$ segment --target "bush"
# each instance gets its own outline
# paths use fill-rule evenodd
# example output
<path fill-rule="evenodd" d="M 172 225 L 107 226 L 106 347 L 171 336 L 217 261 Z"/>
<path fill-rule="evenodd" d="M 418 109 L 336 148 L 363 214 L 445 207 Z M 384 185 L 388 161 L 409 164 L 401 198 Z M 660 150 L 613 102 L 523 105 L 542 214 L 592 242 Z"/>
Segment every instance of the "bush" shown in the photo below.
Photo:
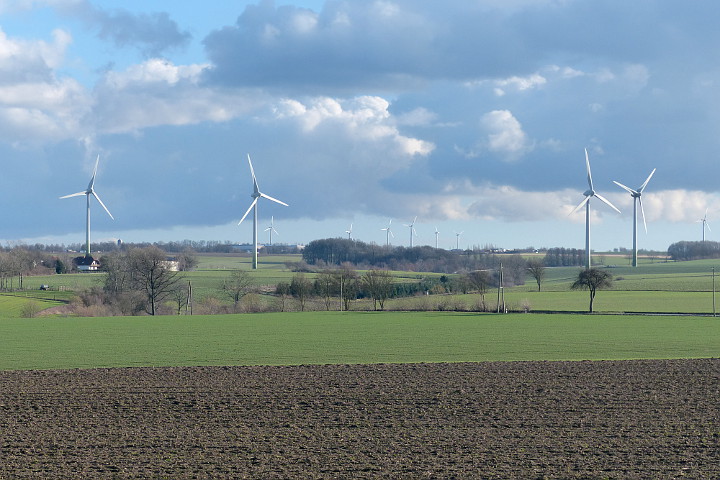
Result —
<path fill-rule="evenodd" d="M 39 303 L 35 301 L 28 301 L 22 306 L 21 311 L 21 316 L 24 318 L 35 318 L 42 309 Z"/>

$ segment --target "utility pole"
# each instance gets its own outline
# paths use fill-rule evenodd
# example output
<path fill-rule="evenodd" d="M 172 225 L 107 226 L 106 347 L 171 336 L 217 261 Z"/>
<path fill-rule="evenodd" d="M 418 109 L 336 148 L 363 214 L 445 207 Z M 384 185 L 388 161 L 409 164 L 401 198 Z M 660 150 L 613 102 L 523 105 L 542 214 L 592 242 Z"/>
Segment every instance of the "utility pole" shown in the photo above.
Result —
<path fill-rule="evenodd" d="M 505 302 L 504 298 L 503 275 L 503 270 L 502 263 L 500 263 L 499 272 L 498 300 L 497 301 L 497 313 L 501 313 L 501 303 L 502 305 L 502 313 L 506 313 Z"/>
<path fill-rule="evenodd" d="M 189 314 L 192 315 L 193 306 L 192 287 L 191 283 L 192 282 L 188 281 L 188 287 L 186 305 L 186 315 L 189 310 Z"/>
<path fill-rule="evenodd" d="M 713 317 L 717 316 L 716 315 L 716 309 L 715 290 L 716 292 L 715 285 L 715 267 L 713 267 L 712 270 L 712 286 L 713 298 L 712 296 L 713 304 Z"/>

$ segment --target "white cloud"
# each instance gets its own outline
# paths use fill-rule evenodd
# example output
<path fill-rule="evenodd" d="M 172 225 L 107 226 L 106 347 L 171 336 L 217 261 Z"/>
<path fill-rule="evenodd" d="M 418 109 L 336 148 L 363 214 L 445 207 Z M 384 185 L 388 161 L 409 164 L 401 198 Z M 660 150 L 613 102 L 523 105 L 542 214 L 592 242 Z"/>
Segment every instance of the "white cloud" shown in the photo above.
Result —
<path fill-rule="evenodd" d="M 268 97 L 255 91 L 234 90 L 228 91 L 198 86 L 199 78 L 207 66 L 203 65 L 176 66 L 166 60 L 152 59 L 141 64 L 132 66 L 122 72 L 109 72 L 96 89 L 95 96 L 94 122 L 100 132 L 117 133 L 135 131 L 152 126 L 197 124 L 205 121 L 224 122 L 256 110 L 268 101 Z"/>
<path fill-rule="evenodd" d="M 130 66 L 125 72 L 109 72 L 104 81 L 110 86 L 117 89 L 124 89 L 134 85 L 138 85 L 142 87 L 146 87 L 151 84 L 158 83 L 169 85 L 174 85 L 181 81 L 185 81 L 195 84 L 199 81 L 200 76 L 208 66 L 200 64 L 181 66 L 177 66 L 166 60 L 155 58 L 146 61 L 140 64 Z"/>
<path fill-rule="evenodd" d="M 313 99 L 304 104 L 298 100 L 286 99 L 282 101 L 273 109 L 277 119 L 291 118 L 299 124 L 304 132 L 327 135 L 329 130 L 341 129 L 349 139 L 353 140 L 389 142 L 398 153 L 405 155 L 427 155 L 433 151 L 435 147 L 433 143 L 400 134 L 395 121 L 388 110 L 389 102 L 381 97 L 373 96 L 364 96 L 346 100 L 323 97 Z"/>
<path fill-rule="evenodd" d="M 483 128 L 487 134 L 486 147 L 491 151 L 505 155 L 505 159 L 514 160 L 527 151 L 532 147 L 519 121 L 507 110 L 496 110 L 485 114 L 482 118 L 481 123 Z"/>

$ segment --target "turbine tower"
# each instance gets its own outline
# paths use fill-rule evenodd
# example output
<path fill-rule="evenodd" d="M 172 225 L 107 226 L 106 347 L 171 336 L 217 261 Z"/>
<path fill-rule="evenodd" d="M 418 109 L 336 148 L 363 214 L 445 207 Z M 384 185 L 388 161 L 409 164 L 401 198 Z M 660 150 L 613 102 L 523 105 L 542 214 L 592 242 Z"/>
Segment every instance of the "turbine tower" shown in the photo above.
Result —
<path fill-rule="evenodd" d="M 348 235 L 348 240 L 352 240 L 352 235 L 353 223 L 351 223 L 349 229 L 344 232 Z"/>
<path fill-rule="evenodd" d="M 382 228 L 381 231 L 385 231 L 386 233 L 386 246 L 389 246 L 389 241 L 391 235 L 394 239 L 394 235 L 392 232 L 390 227 L 392 220 L 393 219 L 390 219 L 387 227 L 386 228 Z"/>
<path fill-rule="evenodd" d="M 463 231 L 459 232 L 455 232 L 456 236 L 456 250 L 460 250 L 459 247 L 459 240 L 460 236 L 465 232 Z"/>
<path fill-rule="evenodd" d="M 114 218 L 94 190 L 94 184 L 97 172 L 99 161 L 99 155 L 98 155 L 91 179 L 86 190 L 68 195 L 66 195 L 58 198 L 63 199 L 71 197 L 86 195 L 86 253 L 85 257 L 91 257 L 90 248 L 90 197 L 93 196 L 99 203 L 111 218 L 114 220 Z"/>
<path fill-rule="evenodd" d="M 417 219 L 416 215 L 414 219 L 410 224 L 404 224 L 404 226 L 409 227 L 410 231 L 410 248 L 413 248 L 413 237 L 418 235 L 417 234 L 414 228 L 414 225 Z"/>
<path fill-rule="evenodd" d="M 709 224 L 707 221 L 707 216 L 708 210 L 706 207 L 706 211 L 704 217 L 697 222 L 702 222 L 703 226 L 702 227 L 702 241 L 705 242 L 705 229 L 707 228 L 708 231 L 711 231 Z"/>
<path fill-rule="evenodd" d="M 634 190 L 616 181 L 612 181 L 620 187 L 630 193 L 633 199 L 633 249 L 632 266 L 637 268 L 638 259 L 637 236 L 637 207 L 639 203 L 646 235 L 647 233 L 647 225 L 641 198 L 643 192 L 656 170 L 654 168 L 643 184 L 636 190 Z"/>
<path fill-rule="evenodd" d="M 239 226 L 253 209 L 254 214 L 253 217 L 253 245 L 254 247 L 252 269 L 258 269 L 258 238 L 257 233 L 258 219 L 257 206 L 259 198 L 264 198 L 287 207 L 289 205 L 260 191 L 249 154 L 247 156 L 253 182 L 253 192 L 251 196 L 253 200 L 248 209 L 243 216 L 238 224 Z"/>
<path fill-rule="evenodd" d="M 273 245 L 272 240 L 272 236 L 274 232 L 276 235 L 280 235 L 279 234 L 274 227 L 274 218 L 275 217 L 271 216 L 271 222 L 269 227 L 267 227 L 264 231 L 270 232 L 269 233 L 269 245 L 271 246 Z"/>
<path fill-rule="evenodd" d="M 586 197 L 584 199 L 570 214 L 574 213 L 584 206 L 586 207 L 586 240 L 585 244 L 586 262 L 586 269 L 591 269 L 590 244 L 590 200 L 593 196 L 612 208 L 619 213 L 621 212 L 606 199 L 594 191 L 588 153 L 586 148 L 585 150 L 587 174 L 587 178 L 589 189 L 582 194 Z"/>
<path fill-rule="evenodd" d="M 438 249 L 438 240 L 439 232 L 436 226 L 435 229 L 435 248 Z"/>

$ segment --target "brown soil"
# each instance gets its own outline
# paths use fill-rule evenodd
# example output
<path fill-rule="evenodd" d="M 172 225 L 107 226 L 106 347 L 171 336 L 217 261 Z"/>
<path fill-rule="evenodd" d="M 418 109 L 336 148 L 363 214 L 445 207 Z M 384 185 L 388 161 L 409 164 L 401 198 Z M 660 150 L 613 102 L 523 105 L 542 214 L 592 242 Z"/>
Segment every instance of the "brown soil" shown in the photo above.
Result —
<path fill-rule="evenodd" d="M 696 360 L 597 362 L 534 362 L 344 366 L 156 368 L 0 372 L 0 478 L 48 477 L 85 478 L 292 478 L 620 478 L 720 478 L 720 360 Z"/>

